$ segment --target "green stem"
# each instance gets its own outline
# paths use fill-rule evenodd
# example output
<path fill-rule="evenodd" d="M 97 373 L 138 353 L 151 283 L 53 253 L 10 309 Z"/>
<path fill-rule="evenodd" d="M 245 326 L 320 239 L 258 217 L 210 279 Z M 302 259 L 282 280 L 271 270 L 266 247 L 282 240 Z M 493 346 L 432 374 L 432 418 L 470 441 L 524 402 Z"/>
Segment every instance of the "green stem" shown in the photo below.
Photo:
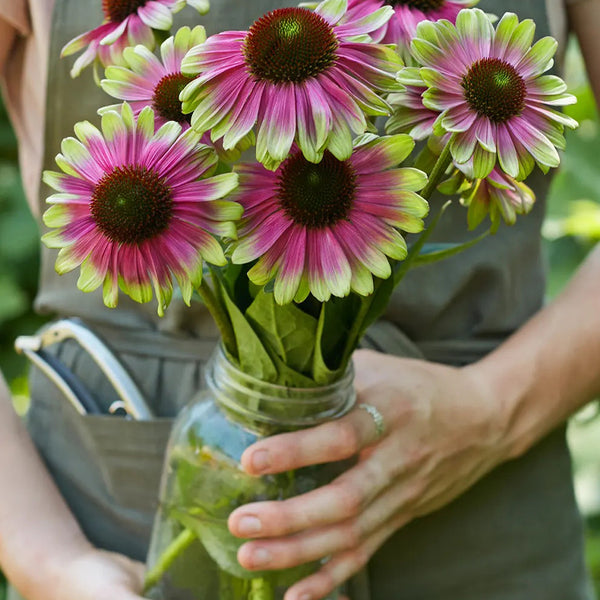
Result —
<path fill-rule="evenodd" d="M 197 291 L 214 320 L 221 334 L 223 343 L 228 352 L 235 356 L 237 348 L 234 332 L 229 317 L 216 297 L 215 293 L 207 282 L 204 277 Z"/>
<path fill-rule="evenodd" d="M 450 165 L 452 161 L 452 157 L 450 147 L 456 135 L 457 134 L 453 133 L 436 162 L 429 176 L 428 183 L 423 189 L 420 194 L 424 199 L 429 200 L 431 196 L 439 184 L 447 169 Z"/>
<path fill-rule="evenodd" d="M 173 563 L 190 544 L 197 538 L 190 530 L 186 528 L 175 538 L 162 554 L 154 567 L 147 572 L 145 576 L 144 587 L 144 593 L 148 592 L 151 588 L 158 584 Z"/>
<path fill-rule="evenodd" d="M 360 308 L 354 320 L 352 328 L 349 333 L 343 355 L 342 366 L 349 358 L 369 323 L 364 322 L 369 313 L 382 280 L 375 278 L 373 294 L 362 299 Z M 409 270 L 426 241 L 430 236 L 437 225 L 448 204 L 446 202 L 434 218 L 412 246 L 406 258 L 403 262 L 392 261 L 392 275 L 395 287 Z M 452 134 L 433 167 L 427 184 L 420 194 L 424 199 L 429 200 L 431 196 L 441 181 L 452 160 L 450 146 L 456 134 Z"/>
<path fill-rule="evenodd" d="M 361 298 L 360 308 L 353 321 L 352 326 L 347 337 L 347 340 L 342 357 L 341 365 L 345 366 L 353 352 L 360 338 L 364 332 L 363 326 L 364 328 L 365 320 L 371 307 L 373 300 L 382 281 L 381 279 L 374 279 L 374 287 L 373 291 L 369 296 Z"/>
<path fill-rule="evenodd" d="M 274 600 L 275 598 L 274 589 L 270 581 L 265 577 L 261 578 L 255 578 L 251 580 L 251 589 L 247 600 Z"/>
<path fill-rule="evenodd" d="M 422 248 L 433 232 L 436 228 L 447 207 L 450 205 L 451 201 L 447 201 L 439 210 L 435 216 L 430 222 L 427 228 L 424 229 L 416 241 L 411 247 L 406 259 L 400 263 L 396 263 L 393 267 L 393 272 L 392 276 L 394 280 L 394 287 L 399 284 L 403 278 L 410 269 L 414 262 L 419 256 Z"/>

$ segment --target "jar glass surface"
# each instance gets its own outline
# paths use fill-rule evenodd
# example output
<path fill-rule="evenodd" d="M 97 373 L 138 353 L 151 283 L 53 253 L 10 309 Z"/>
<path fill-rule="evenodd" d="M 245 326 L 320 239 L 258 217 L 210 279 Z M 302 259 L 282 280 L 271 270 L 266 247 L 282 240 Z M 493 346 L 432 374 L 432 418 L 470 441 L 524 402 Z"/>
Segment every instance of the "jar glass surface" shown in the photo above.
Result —
<path fill-rule="evenodd" d="M 248 376 L 235 367 L 220 348 L 206 366 L 206 389 L 183 410 L 175 422 L 167 451 L 161 487 L 160 508 L 156 516 L 147 563 L 147 597 L 156 600 L 282 600 L 285 592 L 293 583 L 315 571 L 321 564 L 315 563 L 278 571 L 247 571 L 237 562 L 237 551 L 245 541 L 230 535 L 226 521 L 234 509 L 250 502 L 285 499 L 310 491 L 331 481 L 349 466 L 347 462 L 312 466 L 281 474 L 256 477 L 245 474 L 239 462 L 244 450 L 262 437 L 307 427 L 336 418 L 346 413 L 354 403 L 353 377 L 351 370 L 339 381 L 331 385 L 312 388 L 289 388 L 266 383 Z M 326 600 L 335 600 L 339 595 L 335 591 Z"/>

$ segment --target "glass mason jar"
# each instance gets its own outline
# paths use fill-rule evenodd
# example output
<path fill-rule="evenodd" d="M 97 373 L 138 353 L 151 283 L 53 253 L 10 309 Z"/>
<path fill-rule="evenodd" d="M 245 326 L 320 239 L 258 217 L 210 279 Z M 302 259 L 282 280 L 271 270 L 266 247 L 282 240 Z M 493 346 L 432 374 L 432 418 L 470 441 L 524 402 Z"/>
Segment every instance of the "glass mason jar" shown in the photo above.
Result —
<path fill-rule="evenodd" d="M 283 432 L 296 430 L 337 418 L 347 412 L 354 404 L 353 374 L 351 368 L 337 383 L 317 388 L 291 388 L 266 383 L 245 374 L 227 359 L 220 348 L 208 363 L 205 371 L 207 390 L 183 410 L 175 423 L 167 450 L 161 488 L 160 507 L 156 517 L 147 563 L 146 596 L 154 600 L 282 600 L 285 592 L 292 584 L 319 568 L 319 562 L 285 570 L 252 572 L 241 567 L 237 560 L 237 551 L 244 541 L 231 535 L 227 527 L 228 516 L 234 509 L 248 502 L 283 499 L 301 494 L 328 483 L 348 467 L 348 462 L 312 466 L 281 474 L 256 477 L 247 475 L 241 468 L 240 459 L 244 450 L 261 438 Z M 338 592 L 329 595 L 327 600 L 337 600 Z"/>

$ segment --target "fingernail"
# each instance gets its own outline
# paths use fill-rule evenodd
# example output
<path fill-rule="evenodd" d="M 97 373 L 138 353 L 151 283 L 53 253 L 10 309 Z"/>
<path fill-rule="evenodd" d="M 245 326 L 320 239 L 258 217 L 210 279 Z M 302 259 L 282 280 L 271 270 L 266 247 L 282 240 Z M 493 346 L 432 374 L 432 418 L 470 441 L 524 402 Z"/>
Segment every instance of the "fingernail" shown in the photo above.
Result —
<path fill-rule="evenodd" d="M 253 516 L 245 516 L 240 519 L 238 526 L 238 530 L 240 534 L 245 535 L 252 535 L 257 533 L 261 531 L 262 525 L 260 521 L 257 517 Z"/>
<path fill-rule="evenodd" d="M 260 566 L 268 564 L 271 560 L 271 553 L 265 549 L 260 548 L 256 550 L 252 553 L 252 560 L 253 566 Z"/>
<path fill-rule="evenodd" d="M 267 469 L 270 465 L 269 455 L 267 450 L 258 450 L 252 454 L 251 462 L 254 470 L 259 471 L 263 471 Z"/>
<path fill-rule="evenodd" d="M 306 593 L 300 597 L 300 600 L 313 600 L 313 598 L 310 594 Z"/>

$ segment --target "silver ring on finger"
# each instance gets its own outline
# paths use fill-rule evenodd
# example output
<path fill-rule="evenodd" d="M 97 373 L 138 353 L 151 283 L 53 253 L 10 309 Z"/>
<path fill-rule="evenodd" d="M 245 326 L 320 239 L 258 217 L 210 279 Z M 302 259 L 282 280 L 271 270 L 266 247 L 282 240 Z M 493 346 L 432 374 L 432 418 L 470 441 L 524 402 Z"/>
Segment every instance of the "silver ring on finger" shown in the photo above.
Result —
<path fill-rule="evenodd" d="M 374 405 L 366 403 L 359 403 L 358 408 L 363 410 L 367 412 L 372 418 L 375 426 L 376 432 L 376 439 L 380 438 L 384 435 L 386 428 L 384 419 L 382 415 L 378 409 Z"/>

